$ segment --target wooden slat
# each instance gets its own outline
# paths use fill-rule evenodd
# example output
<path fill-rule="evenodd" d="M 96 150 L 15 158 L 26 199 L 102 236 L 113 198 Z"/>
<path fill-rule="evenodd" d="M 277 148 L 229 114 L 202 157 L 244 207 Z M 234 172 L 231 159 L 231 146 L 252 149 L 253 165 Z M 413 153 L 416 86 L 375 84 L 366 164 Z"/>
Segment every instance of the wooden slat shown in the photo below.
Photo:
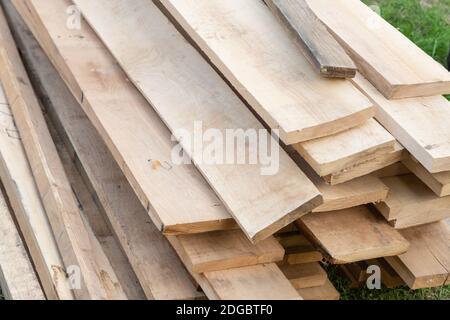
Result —
<path fill-rule="evenodd" d="M 376 213 L 371 212 L 368 208 L 364 206 L 338 211 L 310 214 L 298 220 L 297 224 L 307 237 L 322 249 L 331 262 L 337 264 L 342 264 L 375 258 L 397 255 L 405 252 L 409 246 L 408 242 L 380 216 Z"/>
<path fill-rule="evenodd" d="M 301 264 L 319 262 L 323 260 L 323 256 L 321 252 L 316 249 L 303 235 L 297 231 L 293 232 L 284 234 L 277 236 L 277 238 L 280 243 L 285 249 L 285 262 L 289 264 Z"/>
<path fill-rule="evenodd" d="M 0 175 L 12 207 L 16 219 L 28 248 L 47 299 L 52 300 L 72 300 L 74 297 L 66 277 L 65 268 L 52 232 L 47 216 L 40 199 L 28 161 L 8 104 L 0 84 Z"/>
<path fill-rule="evenodd" d="M 447 70 L 418 47 L 398 30 L 387 22 L 359 0 L 306 0 L 312 9 L 351 56 L 362 73 L 388 98 L 401 98 L 450 94 L 450 74 Z"/>
<path fill-rule="evenodd" d="M 279 19 L 300 45 L 303 53 L 309 60 L 320 74 L 325 77 L 348 78 L 353 78 L 356 74 L 356 67 L 351 59 L 340 45 L 333 37 L 322 23 L 312 11 L 305 0 L 264 0 L 271 10 Z"/>
<path fill-rule="evenodd" d="M 388 257 L 386 260 L 402 278 L 411 289 L 417 289 L 441 286 L 445 284 L 450 284 L 449 278 L 450 266 L 450 230 L 448 225 L 444 221 L 413 228 L 407 229 L 401 231 L 402 235 L 411 243 L 410 249 L 405 253 L 397 257 Z"/>
<path fill-rule="evenodd" d="M 371 119 L 365 123 L 359 126 L 334 135 L 305 142 L 294 145 L 294 147 L 300 154 L 320 176 L 325 176 L 342 171 L 357 164 L 386 154 L 393 151 L 396 142 L 393 136 L 376 121 Z"/>
<path fill-rule="evenodd" d="M 10 211 L 1 189 L 0 190 L 0 285 L 5 298 L 9 300 L 44 300 L 45 297 L 32 264 L 27 254 L 27 251 L 12 218 Z"/>
<path fill-rule="evenodd" d="M 347 81 L 323 79 L 315 70 L 303 55 L 299 54 L 297 44 L 290 37 L 262 1 L 256 0 L 243 1 L 237 0 L 224 1 L 218 0 L 158 0 L 176 20 L 233 86 L 271 128 L 280 130 L 280 138 L 287 145 L 330 135 L 362 124 L 373 115 L 371 103 L 359 94 Z"/>
<path fill-rule="evenodd" d="M 64 12 L 71 3 L 69 0 L 48 2 L 40 1 L 14 1 L 13 2 L 41 45 L 103 139 L 156 226 L 166 234 L 195 233 L 236 228 L 236 224 L 199 172 L 191 165 L 170 166 L 171 152 L 176 145 L 171 139 L 171 135 L 158 116 L 132 84 L 126 80 L 126 76 L 92 30 L 85 23 L 80 31 L 66 28 L 66 16 L 54 12 Z M 151 159 L 163 165 L 152 169 Z M 177 181 L 177 188 L 173 188 L 173 181 Z M 192 194 L 198 195 L 193 199 Z"/>
<path fill-rule="evenodd" d="M 315 287 L 322 286 L 327 282 L 328 278 L 327 274 L 320 264 L 316 262 L 312 263 L 294 265 L 286 264 L 281 265 L 280 268 L 284 275 L 288 278 L 295 289 L 299 289 Z"/>
<path fill-rule="evenodd" d="M 327 282 L 323 285 L 319 287 L 315 287 L 309 288 L 299 289 L 298 292 L 306 300 L 339 300 L 340 298 L 340 294 L 329 280 L 327 280 Z"/>
<path fill-rule="evenodd" d="M 402 161 L 405 166 L 413 173 L 424 183 L 437 195 L 441 197 L 450 196 L 450 171 L 446 171 L 435 173 L 431 173 L 418 162 L 412 155 L 407 155 Z"/>
<path fill-rule="evenodd" d="M 421 164 L 430 172 L 434 173 L 444 171 L 450 171 L 450 145 L 448 138 L 450 135 L 450 126 L 448 126 L 450 119 L 450 102 L 441 96 L 437 96 L 422 98 L 416 98 L 397 100 L 388 100 L 379 93 L 368 81 L 358 74 L 352 81 L 374 102 L 377 108 L 377 113 L 376 118 Z"/>
<path fill-rule="evenodd" d="M 141 0 L 131 2 L 123 0 L 109 0 L 93 1 L 76 0 L 75 2 L 129 76 L 130 80 L 137 86 L 165 122 L 232 215 L 253 243 L 265 239 L 280 229 L 313 209 L 322 203 L 322 197 L 316 188 L 288 156 L 284 151 L 280 150 L 276 169 L 266 175 L 262 164 L 231 164 L 209 163 L 203 158 L 204 152 L 190 142 L 203 138 L 199 134 L 210 129 L 220 133 L 223 138 L 228 130 L 255 130 L 268 133 L 264 128 L 214 70 L 183 37 L 151 1 Z M 155 49 L 159 57 L 164 57 L 164 63 L 156 63 L 147 57 L 155 54 Z M 259 143 L 265 142 L 278 148 L 277 142 L 270 136 Z M 225 152 L 228 156 L 237 149 L 227 147 Z M 179 130 L 190 133 L 188 137 L 179 134 Z M 198 128 L 200 120 L 202 129 Z"/>
<path fill-rule="evenodd" d="M 125 296 L 113 270 L 100 246 L 83 220 L 55 147 L 47 128 L 39 106 L 7 25 L 2 11 L 0 11 L 0 37 L 2 44 L 0 59 L 0 76 L 8 99 L 30 163 L 37 186 L 52 227 L 53 232 L 57 237 L 60 251 L 66 266 L 76 266 L 80 268 L 81 276 L 81 289 L 74 290 L 74 294 L 79 298 L 90 299 L 121 299 Z"/>
<path fill-rule="evenodd" d="M 445 219 L 450 217 L 450 197 L 439 197 L 433 192 L 421 181 L 414 175 L 411 174 L 394 177 L 383 178 L 382 181 L 389 187 L 390 191 L 387 199 L 375 205 L 387 220 L 391 221 L 396 228 L 401 229 L 433 222 Z"/>
<path fill-rule="evenodd" d="M 187 268 L 193 272 L 200 273 L 224 270 L 234 268 L 254 265 L 281 261 L 284 257 L 284 250 L 275 238 L 271 237 L 262 241 L 255 245 L 251 244 L 240 229 L 233 231 L 222 231 L 207 233 L 196 235 L 183 235 L 177 236 L 180 247 L 183 251 L 187 259 L 186 264 Z"/>
<path fill-rule="evenodd" d="M 412 173 L 411 172 L 403 163 L 399 162 L 398 162 L 382 169 L 376 171 L 372 173 L 372 176 L 374 176 L 378 178 L 384 178 L 388 177 L 397 176 L 408 174 Z M 402 160 L 407 156 L 405 154 L 405 156 Z"/>

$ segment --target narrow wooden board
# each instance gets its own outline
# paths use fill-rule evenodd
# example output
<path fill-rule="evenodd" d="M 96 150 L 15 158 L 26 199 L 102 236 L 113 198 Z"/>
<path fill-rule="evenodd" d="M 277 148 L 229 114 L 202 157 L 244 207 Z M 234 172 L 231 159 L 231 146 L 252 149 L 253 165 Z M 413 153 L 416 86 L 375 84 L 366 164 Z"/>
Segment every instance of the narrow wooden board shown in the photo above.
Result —
<path fill-rule="evenodd" d="M 284 249 L 275 238 L 271 237 L 262 241 L 255 245 L 251 244 L 245 236 L 242 231 L 238 230 L 232 231 L 220 231 L 195 235 L 181 235 L 177 237 L 181 249 L 183 250 L 186 257 L 186 267 L 193 272 L 200 273 L 223 270 L 260 264 L 282 261 L 284 257 Z"/>
<path fill-rule="evenodd" d="M 394 151 L 380 155 L 372 159 L 359 163 L 352 167 L 346 169 L 340 172 L 334 173 L 325 177 L 323 177 L 326 182 L 332 185 L 336 185 L 353 180 L 353 179 L 367 175 L 386 167 L 401 161 L 404 157 L 405 151 L 404 147 L 400 144 L 396 143 L 394 147 Z"/>
<path fill-rule="evenodd" d="M 387 257 L 386 260 L 402 278 L 411 289 L 427 288 L 441 286 L 449 283 L 450 261 L 450 230 L 448 225 L 444 221 L 413 228 L 407 229 L 401 231 L 402 235 L 411 243 L 410 249 L 405 253 L 397 257 Z"/>
<path fill-rule="evenodd" d="M 396 141 L 393 136 L 374 119 L 370 120 L 359 126 L 334 135 L 305 142 L 293 145 L 294 147 L 315 171 L 319 176 L 325 176 L 342 171 L 357 164 L 386 154 L 393 151 Z"/>
<path fill-rule="evenodd" d="M 288 278 L 295 289 L 299 289 L 315 287 L 322 286 L 327 282 L 328 278 L 327 274 L 320 264 L 316 262 L 312 263 L 294 265 L 286 264 L 281 265 L 280 268 L 284 275 Z"/>
<path fill-rule="evenodd" d="M 64 264 L 62 260 L 45 211 L 41 202 L 38 191 L 15 124 L 8 104 L 0 84 L 0 176 L 3 183 L 17 222 L 29 251 L 47 299 L 52 300 L 71 300 L 75 298 L 69 287 L 69 283 L 66 276 Z"/>
<path fill-rule="evenodd" d="M 319 75 L 303 55 L 299 54 L 297 44 L 285 31 L 261 0 L 242 1 L 238 0 L 223 1 L 219 0 L 159 0 L 181 26 L 240 94 L 270 127 L 279 130 L 281 140 L 288 145 L 330 135 L 360 125 L 373 116 L 372 104 L 361 96 L 348 81 L 325 79 Z"/>
<path fill-rule="evenodd" d="M 437 196 L 441 197 L 450 196 L 450 171 L 445 171 L 437 173 L 431 173 L 418 162 L 412 155 L 407 155 L 402 161 L 405 166 L 413 173 L 434 192 Z"/>
<path fill-rule="evenodd" d="M 140 203 L 122 172 L 97 132 L 38 44 L 20 18 L 16 17 L 15 28 L 20 39 L 18 44 L 33 76 L 33 82 L 36 89 L 41 96 L 46 97 L 45 102 L 46 111 L 53 121 L 59 134 L 63 139 L 74 161 L 87 179 L 90 187 L 95 195 L 115 236 L 128 259 L 148 299 L 168 299 L 172 300 L 193 299 L 199 295 L 192 283 L 189 275 L 168 242 L 151 221 L 145 209 Z M 113 253 L 117 251 L 108 236 L 102 248 L 109 247 Z M 113 257 L 119 257 L 118 253 Z M 94 195 L 90 194 L 91 200 Z"/>
<path fill-rule="evenodd" d="M 393 225 L 398 229 L 412 227 L 445 219 L 450 218 L 450 197 L 439 197 L 433 192 L 421 181 L 413 174 L 384 178 L 382 180 L 388 187 L 390 191 L 387 199 L 377 204 L 376 207 L 388 221 L 393 221 Z"/>
<path fill-rule="evenodd" d="M 50 221 L 54 235 L 58 238 L 58 244 L 61 254 L 66 266 L 76 266 L 80 269 L 81 277 L 81 289 L 74 290 L 74 294 L 79 298 L 90 299 L 119 299 L 126 298 L 113 270 L 99 244 L 85 225 L 55 147 L 53 143 L 37 100 L 8 27 L 2 10 L 0 10 L 0 38 L 3 46 L 0 50 L 0 77 L 24 146 L 43 203 Z"/>
<path fill-rule="evenodd" d="M 301 264 L 319 262 L 323 260 L 323 256 L 321 252 L 316 249 L 303 235 L 302 235 L 298 231 L 284 234 L 277 236 L 279 242 L 285 249 L 285 263 L 292 264 Z"/>
<path fill-rule="evenodd" d="M 416 98 L 397 100 L 388 100 L 371 85 L 371 84 L 359 74 L 352 81 L 373 101 L 377 108 L 377 120 L 409 151 L 428 171 L 433 173 L 445 171 L 450 171 L 450 145 L 448 138 L 450 135 L 450 127 L 448 124 L 450 120 L 450 102 L 442 96 L 437 96 L 422 98 Z"/>
<path fill-rule="evenodd" d="M 19 1 L 13 0 L 14 4 L 62 77 L 103 139 L 157 228 L 167 234 L 199 233 L 238 227 L 235 222 L 198 171 L 191 165 L 171 166 L 171 153 L 176 145 L 171 139 L 171 133 L 134 86 L 127 80 L 126 76 L 86 22 L 81 30 L 72 30 L 66 27 L 67 17 L 54 12 L 64 12 L 71 4 L 70 0 L 49 2 L 39 1 Z M 173 188 L 173 181 L 177 182 L 177 188 Z M 152 162 L 160 165 L 152 166 Z"/>
<path fill-rule="evenodd" d="M 31 262 L 28 256 L 26 248 L 24 244 L 13 220 L 6 200 L 0 188 L 0 284 L 3 294 L 7 300 L 45 300 L 45 296 Z"/>
<path fill-rule="evenodd" d="M 339 300 L 340 298 L 340 294 L 333 285 L 330 280 L 327 280 L 325 284 L 322 286 L 309 288 L 299 289 L 298 292 L 304 299 L 305 300 Z"/>
<path fill-rule="evenodd" d="M 376 171 L 371 174 L 371 175 L 376 177 L 379 178 L 383 178 L 403 175 L 410 174 L 411 172 L 402 162 L 398 162 L 382 169 Z M 403 161 L 407 155 L 405 155 L 405 157 L 401 160 Z"/>
<path fill-rule="evenodd" d="M 151 1 L 139 0 L 131 2 L 124 0 L 105 0 L 93 1 L 75 0 L 79 8 L 134 83 L 155 109 L 214 190 L 250 240 L 254 242 L 261 241 L 318 206 L 323 202 L 320 193 L 283 150 L 279 150 L 275 171 L 265 174 L 263 164 L 209 164 L 203 158 L 204 152 L 190 142 L 203 138 L 198 136 L 199 131 L 216 130 L 223 138 L 229 130 L 255 130 L 269 134 L 261 142 L 279 148 L 278 143 L 264 128 L 208 63 L 201 56 L 183 37 Z M 147 58 L 155 53 L 163 59 L 163 63 Z M 189 133 L 190 139 L 179 133 L 179 129 Z M 228 155 L 236 149 L 227 147 L 225 151 Z M 197 129 L 200 121 L 202 129 Z M 141 70 L 148 70 L 144 74 Z"/>
<path fill-rule="evenodd" d="M 311 9 L 305 0 L 264 0 L 274 14 L 276 15 L 300 46 L 303 53 L 322 76 L 334 78 L 353 78 L 356 74 L 356 67 L 354 63 L 341 46 L 328 31 L 321 21 L 317 17 Z"/>
<path fill-rule="evenodd" d="M 442 66 L 418 47 L 398 30 L 387 22 L 362 2 L 358 0 L 306 0 L 311 8 L 351 56 L 361 72 L 388 98 L 402 98 L 437 95 L 450 93 L 450 73 Z"/>
<path fill-rule="evenodd" d="M 406 252 L 409 246 L 408 242 L 379 215 L 372 212 L 364 206 L 338 211 L 311 214 L 302 218 L 297 221 L 298 226 L 312 242 L 319 246 L 324 252 L 329 261 L 335 264 L 341 264 L 381 257 L 392 256 Z"/>

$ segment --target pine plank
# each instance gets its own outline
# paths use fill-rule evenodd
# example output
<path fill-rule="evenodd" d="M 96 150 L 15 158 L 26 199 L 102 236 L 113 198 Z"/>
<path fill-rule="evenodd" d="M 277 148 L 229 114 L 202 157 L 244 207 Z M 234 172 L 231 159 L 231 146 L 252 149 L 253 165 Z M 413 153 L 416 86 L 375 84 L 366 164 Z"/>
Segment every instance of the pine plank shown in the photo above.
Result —
<path fill-rule="evenodd" d="M 299 289 L 315 287 L 322 286 L 327 282 L 328 278 L 327 274 L 320 264 L 316 262 L 312 263 L 294 265 L 286 264 L 280 266 L 281 270 L 294 287 L 295 289 Z"/>
<path fill-rule="evenodd" d="M 2 11 L 0 10 L 0 38 L 3 44 L 0 57 L 0 76 L 3 83 L 6 97 L 7 97 L 25 148 L 31 168 L 54 234 L 58 239 L 58 244 L 61 254 L 66 266 L 79 266 L 81 274 L 81 289 L 73 291 L 77 297 L 87 299 L 121 299 L 125 296 L 114 272 L 99 244 L 93 236 L 91 230 L 85 225 L 61 163 L 42 114 L 39 105 L 19 56 Z"/>
<path fill-rule="evenodd" d="M 197 233 L 228 229 L 237 227 L 235 222 L 198 171 L 191 165 L 170 166 L 171 152 L 177 143 L 171 141 L 171 133 L 133 85 L 126 80 L 126 76 L 86 22 L 81 30 L 71 30 L 66 27 L 67 17 L 54 12 L 64 12 L 71 2 L 67 0 L 50 2 L 36 1 L 19 1 L 13 0 L 14 4 L 37 39 L 99 133 L 157 228 L 167 234 Z M 152 168 L 152 162 L 162 165 Z M 173 181 L 177 181 L 177 188 L 173 188 Z"/>
<path fill-rule="evenodd" d="M 303 235 L 302 235 L 298 231 L 284 234 L 277 236 L 279 242 L 285 249 L 285 262 L 288 264 L 301 264 L 319 262 L 323 260 L 323 256 L 321 252 L 316 249 Z"/>
<path fill-rule="evenodd" d="M 450 218 L 450 197 L 439 197 L 433 192 L 421 181 L 413 174 L 394 177 L 384 178 L 381 180 L 389 187 L 390 191 L 387 199 L 377 204 L 376 207 L 388 221 L 392 221 L 393 225 L 398 229 L 410 227 L 438 221 L 443 219 Z"/>
<path fill-rule="evenodd" d="M 440 197 L 450 196 L 450 171 L 446 171 L 435 173 L 431 173 L 426 169 L 412 156 L 408 155 L 402 161 L 405 166 L 413 173 L 424 183 L 437 195 Z"/>
<path fill-rule="evenodd" d="M 312 242 L 320 247 L 328 259 L 335 264 L 341 264 L 381 257 L 397 255 L 405 252 L 409 246 L 408 242 L 380 216 L 376 213 L 371 212 L 368 208 L 364 206 L 337 211 L 310 214 L 302 218 L 297 221 L 298 226 Z"/>
<path fill-rule="evenodd" d="M 450 94 L 450 73 L 436 61 L 417 46 L 397 29 L 391 25 L 362 2 L 358 0 L 339 0 L 335 1 L 323 0 L 306 0 L 311 8 L 351 56 L 362 74 L 373 83 L 386 98 L 406 98 L 446 94 Z"/>
<path fill-rule="evenodd" d="M 361 96 L 348 81 L 325 79 L 319 75 L 303 55 L 299 54 L 297 44 L 285 31 L 261 0 L 242 1 L 238 0 L 223 1 L 217 0 L 158 0 L 190 36 L 202 51 L 267 124 L 270 128 L 279 129 L 281 140 L 288 145 L 330 135 L 360 125 L 373 116 L 371 103 Z"/>
<path fill-rule="evenodd" d="M 340 298 L 340 294 L 329 280 L 327 280 L 327 281 L 324 285 L 317 287 L 299 289 L 298 292 L 306 300 L 339 300 Z"/>
<path fill-rule="evenodd" d="M 428 171 L 434 173 L 444 171 L 450 171 L 450 145 L 448 138 L 450 135 L 450 126 L 448 126 L 450 118 L 450 102 L 441 96 L 395 100 L 388 100 L 380 93 L 365 79 L 359 73 L 352 81 L 374 102 L 377 109 L 377 113 L 376 118 Z"/>
<path fill-rule="evenodd" d="M 18 230 L 13 220 L 6 200 L 0 188 L 0 284 L 2 292 L 7 300 L 45 300 L 45 296 L 41 288 L 39 281 L 28 256 L 26 248 L 21 238 Z"/>
<path fill-rule="evenodd" d="M 333 37 L 311 9 L 305 0 L 265 0 L 265 2 L 280 21 L 297 41 L 303 53 L 322 76 L 336 78 L 353 78 L 356 74 L 356 67 L 354 63 L 337 41 Z"/>
<path fill-rule="evenodd" d="M 130 2 L 122 0 L 106 1 L 93 1 L 76 0 L 74 1 L 128 75 L 130 79 L 140 90 L 170 129 L 190 157 L 245 233 L 252 242 L 261 241 L 322 203 L 322 197 L 317 189 L 288 156 L 284 151 L 280 150 L 275 171 L 268 174 L 261 173 L 263 165 L 241 164 L 209 164 L 203 160 L 203 152 L 176 131 L 184 129 L 194 140 L 199 133 L 196 122 L 201 121 L 203 130 L 211 129 L 220 131 L 224 137 L 226 130 L 255 130 L 267 132 L 264 128 L 208 63 L 201 56 L 194 48 L 190 46 L 170 22 L 151 1 L 141 0 Z M 163 58 L 163 63 L 147 58 L 158 51 L 158 57 Z M 277 141 L 269 135 L 267 143 L 278 147 Z"/>
<path fill-rule="evenodd" d="M 441 286 L 448 283 L 450 268 L 450 230 L 448 225 L 444 222 L 438 222 L 432 224 L 401 230 L 402 235 L 411 243 L 410 249 L 405 253 L 396 257 L 388 257 L 386 260 L 402 278 L 411 289 L 427 288 Z"/>

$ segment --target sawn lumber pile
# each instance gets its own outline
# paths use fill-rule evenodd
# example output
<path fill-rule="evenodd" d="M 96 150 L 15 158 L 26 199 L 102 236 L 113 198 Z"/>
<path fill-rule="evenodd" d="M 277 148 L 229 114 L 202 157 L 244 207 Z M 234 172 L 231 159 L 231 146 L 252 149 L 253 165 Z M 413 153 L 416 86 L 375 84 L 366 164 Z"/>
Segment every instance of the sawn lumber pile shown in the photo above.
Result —
<path fill-rule="evenodd" d="M 378 264 L 385 287 L 404 285 L 414 289 L 450 284 L 450 208 L 450 103 L 441 95 L 450 94 L 450 73 L 358 0 L 131 0 L 3 0 L 0 15 L 0 250 L 0 285 L 9 299 L 295 299 L 339 299 L 339 294 L 328 278 L 324 264 L 340 264 L 355 286 L 367 280 L 367 267 Z M 204 131 L 224 132 L 228 130 L 267 133 L 264 142 L 276 149 L 276 170 L 265 175 L 263 164 L 235 161 L 224 163 L 203 161 L 202 154 L 185 135 L 196 136 L 198 122 Z M 187 162 L 174 163 L 174 150 L 184 151 Z M 250 158 L 260 151 L 250 147 L 245 154 Z"/>

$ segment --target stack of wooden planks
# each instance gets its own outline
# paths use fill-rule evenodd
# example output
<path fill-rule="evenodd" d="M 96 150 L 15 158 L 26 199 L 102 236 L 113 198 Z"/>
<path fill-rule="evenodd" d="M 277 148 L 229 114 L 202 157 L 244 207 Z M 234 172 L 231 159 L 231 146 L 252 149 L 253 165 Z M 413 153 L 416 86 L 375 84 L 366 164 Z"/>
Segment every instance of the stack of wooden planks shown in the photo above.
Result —
<path fill-rule="evenodd" d="M 450 93 L 450 74 L 358 0 L 265 0 L 134 0 L 52 0 L 4 0 L 0 14 L 0 178 L 3 185 L 0 195 L 0 284 L 9 299 L 96 299 L 335 300 L 340 298 L 322 265 L 339 264 L 356 285 L 364 282 L 367 268 L 375 263 L 381 266 L 383 283 L 388 287 L 406 284 L 413 289 L 450 284 L 450 229 L 443 220 L 450 218 L 450 103 L 440 95 Z M 244 160 L 206 162 L 196 137 L 200 130 L 224 137 L 228 131 L 243 132 Z M 267 172 L 261 161 L 261 150 L 251 146 L 252 130 L 259 133 L 259 147 L 268 145 L 277 170 Z M 367 48 L 367 40 L 377 44 L 387 55 Z M 364 25 L 369 18 L 378 22 L 376 31 Z M 226 155 L 240 148 L 234 143 L 223 150 Z M 174 154 L 182 151 L 184 162 L 174 162 Z M 400 59 L 401 52 L 407 52 L 411 61 Z"/>

